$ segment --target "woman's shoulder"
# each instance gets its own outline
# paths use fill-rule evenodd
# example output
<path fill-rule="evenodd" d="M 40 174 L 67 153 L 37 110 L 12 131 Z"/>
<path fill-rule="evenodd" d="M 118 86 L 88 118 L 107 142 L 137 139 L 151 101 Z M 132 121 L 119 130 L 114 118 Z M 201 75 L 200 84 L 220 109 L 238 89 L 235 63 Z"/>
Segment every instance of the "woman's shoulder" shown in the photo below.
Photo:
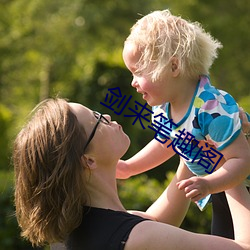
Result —
<path fill-rule="evenodd" d="M 84 207 L 84 211 L 82 221 L 80 225 L 71 233 L 67 241 L 67 249 L 75 249 L 76 246 L 85 249 L 119 249 L 120 245 L 126 242 L 127 238 L 133 227 L 139 223 L 147 220 L 139 216 L 135 215 L 122 211 L 117 211 L 109 209 L 90 207 Z"/>

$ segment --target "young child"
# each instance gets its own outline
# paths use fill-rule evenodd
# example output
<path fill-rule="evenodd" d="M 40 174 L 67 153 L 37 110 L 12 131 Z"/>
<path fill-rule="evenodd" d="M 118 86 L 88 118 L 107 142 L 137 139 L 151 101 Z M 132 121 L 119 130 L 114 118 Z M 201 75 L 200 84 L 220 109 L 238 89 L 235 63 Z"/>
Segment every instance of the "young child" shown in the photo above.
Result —
<path fill-rule="evenodd" d="M 149 105 L 153 107 L 154 117 L 152 124 L 164 127 L 166 132 L 162 132 L 133 157 L 125 161 L 120 161 L 117 168 L 117 178 L 127 178 L 133 175 L 138 174 L 157 166 L 170 158 L 177 152 L 184 161 L 186 165 L 196 176 L 178 183 L 178 188 L 184 190 L 187 197 L 197 202 L 202 210 L 210 198 L 210 194 L 218 193 L 228 189 L 244 181 L 250 173 L 250 151 L 249 146 L 241 130 L 241 123 L 239 117 L 239 110 L 237 104 L 229 94 L 212 86 L 209 76 L 209 70 L 214 60 L 217 56 L 217 50 L 222 47 L 221 43 L 205 32 L 199 23 L 192 23 L 171 14 L 169 10 L 153 12 L 141 18 L 132 28 L 130 34 L 125 42 L 123 53 L 123 58 L 127 68 L 132 72 L 133 79 L 131 84 Z M 215 172 L 213 165 L 207 166 L 202 165 L 199 150 L 202 144 L 204 148 L 208 145 L 224 158 L 217 167 Z M 183 148 L 188 138 L 191 143 Z M 200 143 L 198 147 L 194 147 L 196 143 Z"/>

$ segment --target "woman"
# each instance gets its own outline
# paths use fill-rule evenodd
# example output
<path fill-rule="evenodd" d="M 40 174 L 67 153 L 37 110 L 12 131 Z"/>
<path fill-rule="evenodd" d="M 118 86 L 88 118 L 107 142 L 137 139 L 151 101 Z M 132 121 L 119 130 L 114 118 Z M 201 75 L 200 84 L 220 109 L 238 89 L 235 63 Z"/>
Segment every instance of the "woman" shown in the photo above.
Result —
<path fill-rule="evenodd" d="M 15 198 L 17 219 L 22 230 L 22 235 L 35 245 L 42 245 L 47 243 L 64 242 L 67 249 L 89 249 L 93 250 L 132 249 L 216 249 L 250 249 L 250 239 L 248 229 L 250 222 L 250 201 L 246 190 L 242 185 L 226 191 L 234 221 L 236 240 L 231 240 L 213 236 L 195 234 L 173 226 L 179 226 L 190 202 L 185 197 L 185 193 L 177 189 L 176 184 L 179 180 L 191 176 L 181 162 L 176 175 L 169 186 L 154 204 L 145 213 L 139 212 L 128 213 L 120 201 L 117 193 L 116 178 L 116 166 L 118 161 L 124 154 L 129 147 L 130 141 L 120 125 L 115 122 L 107 115 L 102 115 L 76 103 L 68 103 L 62 99 L 50 99 L 41 103 L 35 110 L 31 119 L 18 135 L 15 141 L 13 156 L 15 172 Z"/>

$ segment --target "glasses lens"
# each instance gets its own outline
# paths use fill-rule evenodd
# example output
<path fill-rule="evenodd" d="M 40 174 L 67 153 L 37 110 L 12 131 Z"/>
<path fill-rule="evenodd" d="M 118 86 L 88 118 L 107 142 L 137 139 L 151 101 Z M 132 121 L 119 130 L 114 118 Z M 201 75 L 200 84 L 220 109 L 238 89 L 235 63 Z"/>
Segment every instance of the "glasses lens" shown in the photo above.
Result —
<path fill-rule="evenodd" d="M 105 124 L 109 124 L 111 122 L 103 116 L 103 115 L 96 111 L 93 112 L 96 119 L 101 121 L 101 122 Z"/>
<path fill-rule="evenodd" d="M 108 120 L 102 115 L 101 119 L 102 117 L 101 121 L 105 124 L 110 124 L 110 121 Z"/>
<path fill-rule="evenodd" d="M 95 117 L 98 121 L 100 119 L 101 115 L 99 112 L 95 111 L 93 111 Z"/>

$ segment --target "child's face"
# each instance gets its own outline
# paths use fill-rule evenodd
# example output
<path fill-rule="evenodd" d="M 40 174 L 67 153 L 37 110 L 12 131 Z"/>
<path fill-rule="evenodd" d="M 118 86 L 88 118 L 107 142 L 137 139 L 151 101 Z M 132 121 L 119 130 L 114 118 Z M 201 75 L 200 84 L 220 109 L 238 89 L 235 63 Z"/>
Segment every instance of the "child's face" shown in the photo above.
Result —
<path fill-rule="evenodd" d="M 132 74 L 133 78 L 131 83 L 132 87 L 136 88 L 137 92 L 142 94 L 142 98 L 151 106 L 154 106 L 162 104 L 166 102 L 168 98 L 165 94 L 167 85 L 167 78 L 164 78 L 164 81 L 160 80 L 155 80 L 157 81 L 152 82 L 151 76 L 152 75 L 146 72 L 136 72 L 138 68 L 137 64 L 141 56 L 141 52 L 140 51 L 136 49 L 134 45 L 130 43 L 125 43 L 125 45 L 123 51 L 123 59 L 125 64 L 128 69 Z"/>

